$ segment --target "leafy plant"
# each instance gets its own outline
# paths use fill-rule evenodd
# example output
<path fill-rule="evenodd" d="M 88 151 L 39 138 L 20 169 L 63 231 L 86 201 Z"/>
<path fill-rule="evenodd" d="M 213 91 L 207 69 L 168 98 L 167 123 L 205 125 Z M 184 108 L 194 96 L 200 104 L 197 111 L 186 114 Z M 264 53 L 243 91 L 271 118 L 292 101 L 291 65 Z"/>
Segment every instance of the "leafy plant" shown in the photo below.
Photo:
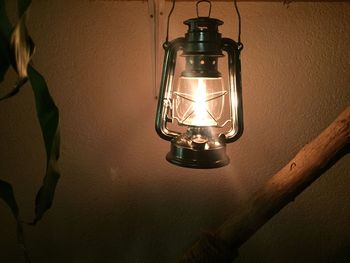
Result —
<path fill-rule="evenodd" d="M 11 98 L 19 92 L 25 83 L 29 82 L 33 91 L 37 115 L 40 125 L 45 145 L 46 153 L 46 170 L 42 184 L 36 195 L 35 204 L 35 218 L 27 224 L 34 225 L 41 219 L 46 211 L 51 207 L 54 196 L 55 189 L 60 176 L 57 166 L 57 162 L 59 158 L 60 145 L 59 124 L 59 112 L 49 92 L 48 87 L 44 78 L 30 63 L 32 57 L 34 53 L 35 46 L 31 38 L 28 33 L 26 25 L 27 13 L 32 0 L 17 0 L 18 18 L 17 24 L 13 27 L 8 19 L 5 0 L 0 0 L 0 83 L 4 80 L 6 72 L 11 68 L 16 71 L 18 78 L 12 90 L 0 98 L 0 101 Z M 26 261 L 31 262 L 25 249 L 23 238 L 23 221 L 20 219 L 19 210 L 11 184 L 0 179 L 0 197 L 7 205 L 11 210 L 17 222 L 18 242 L 23 248 Z"/>

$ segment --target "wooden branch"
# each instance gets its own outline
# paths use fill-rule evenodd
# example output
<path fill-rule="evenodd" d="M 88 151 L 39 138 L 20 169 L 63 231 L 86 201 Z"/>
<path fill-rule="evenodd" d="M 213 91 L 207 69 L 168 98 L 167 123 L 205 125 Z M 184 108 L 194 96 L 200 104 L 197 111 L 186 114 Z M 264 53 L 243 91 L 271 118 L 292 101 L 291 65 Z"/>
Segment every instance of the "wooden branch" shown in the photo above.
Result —
<path fill-rule="evenodd" d="M 234 258 L 238 255 L 237 250 L 247 240 L 262 226 L 272 217 L 291 201 L 335 163 L 346 154 L 350 152 L 350 105 L 346 110 L 339 115 L 334 122 L 329 125 L 321 134 L 310 143 L 305 145 L 289 163 L 272 177 L 250 200 L 239 209 L 213 234 L 207 234 L 196 243 L 192 247 L 180 262 L 183 263 L 205 263 L 203 262 L 227 263 L 232 262 Z"/>

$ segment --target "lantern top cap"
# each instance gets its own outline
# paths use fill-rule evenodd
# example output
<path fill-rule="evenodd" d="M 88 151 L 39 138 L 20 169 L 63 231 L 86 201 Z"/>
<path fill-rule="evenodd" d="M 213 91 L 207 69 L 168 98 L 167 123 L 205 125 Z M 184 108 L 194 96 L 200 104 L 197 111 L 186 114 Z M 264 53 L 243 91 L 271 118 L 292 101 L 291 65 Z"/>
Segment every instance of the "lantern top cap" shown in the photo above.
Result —
<path fill-rule="evenodd" d="M 211 26 L 212 27 L 217 27 L 223 24 L 224 22 L 220 20 L 215 18 L 205 17 L 195 17 L 197 18 L 192 18 L 184 21 L 184 24 L 189 26 L 190 29 L 197 27 L 203 27 L 207 26 L 207 27 Z"/>

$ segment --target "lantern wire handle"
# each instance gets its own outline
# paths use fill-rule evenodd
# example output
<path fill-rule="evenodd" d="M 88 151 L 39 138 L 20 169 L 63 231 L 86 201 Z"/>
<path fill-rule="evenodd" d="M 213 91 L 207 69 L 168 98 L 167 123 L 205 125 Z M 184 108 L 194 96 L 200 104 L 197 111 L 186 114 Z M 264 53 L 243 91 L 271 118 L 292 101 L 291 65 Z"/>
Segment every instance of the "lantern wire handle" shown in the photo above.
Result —
<path fill-rule="evenodd" d="M 238 20 L 238 46 L 239 50 L 242 50 L 243 49 L 243 45 L 241 41 L 241 16 L 238 8 L 237 1 L 238 0 L 233 0 L 235 9 L 237 14 Z"/>
<path fill-rule="evenodd" d="M 163 47 L 167 47 L 169 42 L 168 40 L 169 34 L 169 26 L 170 18 L 172 14 L 175 7 L 175 0 L 172 0 L 172 6 L 170 11 L 168 15 L 167 22 L 166 40 L 165 41 L 163 45 Z"/>
<path fill-rule="evenodd" d="M 198 19 L 200 17 L 199 14 L 199 4 L 203 2 L 205 2 L 209 4 L 209 9 L 207 18 L 208 17 L 209 19 L 211 12 L 211 7 L 212 9 L 211 1 L 207 0 L 200 0 L 196 2 L 196 10 Z"/>

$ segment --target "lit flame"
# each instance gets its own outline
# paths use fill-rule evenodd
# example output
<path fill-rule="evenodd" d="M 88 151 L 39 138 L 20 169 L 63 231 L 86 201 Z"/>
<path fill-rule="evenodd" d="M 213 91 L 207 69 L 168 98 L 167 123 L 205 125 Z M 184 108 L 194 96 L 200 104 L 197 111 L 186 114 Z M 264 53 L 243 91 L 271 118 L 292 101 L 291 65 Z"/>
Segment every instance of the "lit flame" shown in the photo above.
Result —
<path fill-rule="evenodd" d="M 206 87 L 205 83 L 203 79 L 199 78 L 198 81 L 198 85 L 194 95 L 194 105 L 193 124 L 201 126 L 202 125 L 206 125 L 208 122 L 207 105 L 206 101 L 207 97 L 206 91 Z"/>

